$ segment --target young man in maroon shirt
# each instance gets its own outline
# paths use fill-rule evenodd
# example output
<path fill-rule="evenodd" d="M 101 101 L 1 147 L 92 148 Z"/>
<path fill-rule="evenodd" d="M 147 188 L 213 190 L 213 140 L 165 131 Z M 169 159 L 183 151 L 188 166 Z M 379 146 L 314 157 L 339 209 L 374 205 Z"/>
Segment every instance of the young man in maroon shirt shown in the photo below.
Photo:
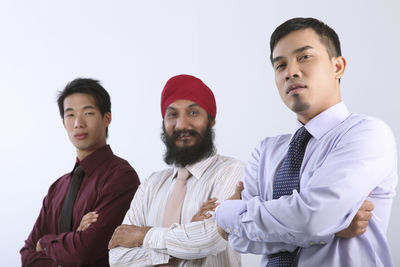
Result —
<path fill-rule="evenodd" d="M 106 90 L 96 80 L 88 79 L 75 79 L 59 94 L 58 104 L 63 124 L 72 143 L 76 148 L 77 152 L 76 163 L 71 172 L 64 175 L 51 185 L 47 195 L 44 199 L 42 208 L 33 229 L 20 252 L 22 256 L 22 266 L 109 266 L 107 246 L 115 228 L 121 223 L 140 182 L 135 171 L 128 162 L 114 155 L 110 147 L 106 142 L 108 134 L 108 127 L 111 121 L 111 106 L 110 97 Z M 74 178 L 74 172 L 78 173 L 78 168 L 82 174 L 78 178 Z"/>

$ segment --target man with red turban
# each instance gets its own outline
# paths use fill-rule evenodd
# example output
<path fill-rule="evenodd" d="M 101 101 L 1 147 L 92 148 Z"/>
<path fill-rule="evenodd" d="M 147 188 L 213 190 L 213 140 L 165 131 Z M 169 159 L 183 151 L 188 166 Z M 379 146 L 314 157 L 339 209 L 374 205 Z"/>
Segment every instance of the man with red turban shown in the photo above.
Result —
<path fill-rule="evenodd" d="M 117 228 L 109 244 L 110 252 L 109 258 L 111 266 L 145 266 L 152 265 L 173 266 L 210 266 L 219 267 L 229 266 L 233 267 L 240 266 L 240 256 L 230 248 L 227 242 L 219 236 L 215 222 L 214 211 L 218 201 L 226 200 L 235 190 L 235 185 L 243 175 L 244 163 L 235 159 L 217 154 L 214 144 L 214 128 L 217 108 L 213 93 L 200 79 L 189 75 L 179 75 L 169 79 L 164 88 L 161 98 L 161 111 L 163 119 L 163 128 L 162 139 L 166 146 L 164 161 L 172 167 L 154 173 L 141 184 L 135 195 L 134 199 L 122 225 Z"/>
<path fill-rule="evenodd" d="M 244 172 L 244 163 L 229 157 L 222 156 L 216 153 L 213 141 L 217 107 L 213 93 L 200 79 L 189 75 L 179 75 L 169 79 L 164 88 L 161 98 L 161 111 L 163 119 L 163 128 L 162 139 L 166 146 L 164 161 L 172 167 L 154 173 L 140 185 L 122 225 L 117 228 L 109 244 L 109 261 L 111 266 L 148 266 L 154 265 L 187 267 L 196 266 L 230 267 L 241 266 L 240 255 L 233 251 L 227 242 L 218 233 L 214 213 L 217 201 L 223 201 L 240 193 L 240 186 L 235 187 Z M 358 229 L 356 220 L 349 229 L 344 230 L 347 237 L 354 236 Z"/>

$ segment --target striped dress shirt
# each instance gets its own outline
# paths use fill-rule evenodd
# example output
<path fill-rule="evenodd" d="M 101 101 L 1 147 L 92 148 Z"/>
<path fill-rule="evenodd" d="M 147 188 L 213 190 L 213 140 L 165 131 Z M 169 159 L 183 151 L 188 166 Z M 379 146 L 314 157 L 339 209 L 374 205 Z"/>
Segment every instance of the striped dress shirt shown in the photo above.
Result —
<path fill-rule="evenodd" d="M 142 247 L 132 248 L 117 247 L 109 251 L 110 266 L 149 266 L 166 263 L 175 256 L 174 266 L 185 267 L 205 266 L 220 267 L 232 267 L 241 266 L 240 255 L 233 251 L 227 242 L 219 236 L 214 215 L 209 219 L 198 222 L 191 222 L 192 217 L 199 211 L 203 203 L 210 198 L 216 197 L 219 201 L 223 201 L 233 194 L 237 182 L 242 178 L 245 166 L 242 161 L 216 154 L 197 163 L 186 167 L 192 175 L 187 182 L 187 191 L 182 208 L 181 219 L 181 224 L 173 224 L 170 228 L 161 227 L 166 204 L 173 190 L 176 179 L 175 178 L 178 169 L 175 167 L 154 173 L 142 183 L 136 193 L 123 223 L 141 226 L 152 226 L 151 230 L 146 234 Z"/>

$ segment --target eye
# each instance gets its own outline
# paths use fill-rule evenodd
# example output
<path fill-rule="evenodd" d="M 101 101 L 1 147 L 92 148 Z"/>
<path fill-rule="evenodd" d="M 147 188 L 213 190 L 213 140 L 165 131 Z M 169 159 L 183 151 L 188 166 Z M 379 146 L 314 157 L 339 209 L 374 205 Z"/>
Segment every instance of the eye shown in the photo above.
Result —
<path fill-rule="evenodd" d="M 166 115 L 167 118 L 173 118 L 177 116 L 176 112 L 168 112 Z"/>
<path fill-rule="evenodd" d="M 93 112 L 86 112 L 85 115 L 95 115 L 95 113 Z"/>
<path fill-rule="evenodd" d="M 73 117 L 75 115 L 72 113 L 68 113 L 64 115 L 64 117 L 69 118 Z"/>
<path fill-rule="evenodd" d="M 275 66 L 275 70 L 279 70 L 283 69 L 286 65 L 285 63 L 280 63 Z"/>
<path fill-rule="evenodd" d="M 190 110 L 190 114 L 189 112 L 190 116 L 194 117 L 192 116 L 196 116 L 200 113 L 196 110 L 192 110 L 191 112 Z"/>
<path fill-rule="evenodd" d="M 303 55 L 299 57 L 299 61 L 303 61 L 308 59 L 311 58 L 311 55 L 305 54 L 307 55 Z"/>

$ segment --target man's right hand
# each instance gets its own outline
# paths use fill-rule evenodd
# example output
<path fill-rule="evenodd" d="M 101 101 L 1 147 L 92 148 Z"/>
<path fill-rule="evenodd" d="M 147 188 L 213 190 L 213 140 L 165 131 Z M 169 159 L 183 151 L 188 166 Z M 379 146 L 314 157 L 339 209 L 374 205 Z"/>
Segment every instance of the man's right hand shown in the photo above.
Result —
<path fill-rule="evenodd" d="M 87 229 L 91 224 L 97 221 L 98 215 L 95 211 L 94 212 L 90 212 L 84 215 L 82 219 L 78 228 L 77 227 L 77 231 L 83 231 Z"/>
<path fill-rule="evenodd" d="M 231 197 L 226 200 L 240 200 L 241 198 L 241 194 L 244 189 L 244 185 L 242 181 L 240 181 L 236 184 L 235 191 L 231 196 Z M 218 224 L 217 226 L 218 232 L 223 239 L 228 240 L 228 233 L 226 233 Z"/>
<path fill-rule="evenodd" d="M 338 237 L 345 238 L 350 238 L 355 237 L 361 235 L 365 232 L 368 225 L 368 223 L 372 216 L 372 210 L 374 209 L 374 205 L 369 201 L 365 200 L 356 214 L 348 228 L 334 234 Z"/>

